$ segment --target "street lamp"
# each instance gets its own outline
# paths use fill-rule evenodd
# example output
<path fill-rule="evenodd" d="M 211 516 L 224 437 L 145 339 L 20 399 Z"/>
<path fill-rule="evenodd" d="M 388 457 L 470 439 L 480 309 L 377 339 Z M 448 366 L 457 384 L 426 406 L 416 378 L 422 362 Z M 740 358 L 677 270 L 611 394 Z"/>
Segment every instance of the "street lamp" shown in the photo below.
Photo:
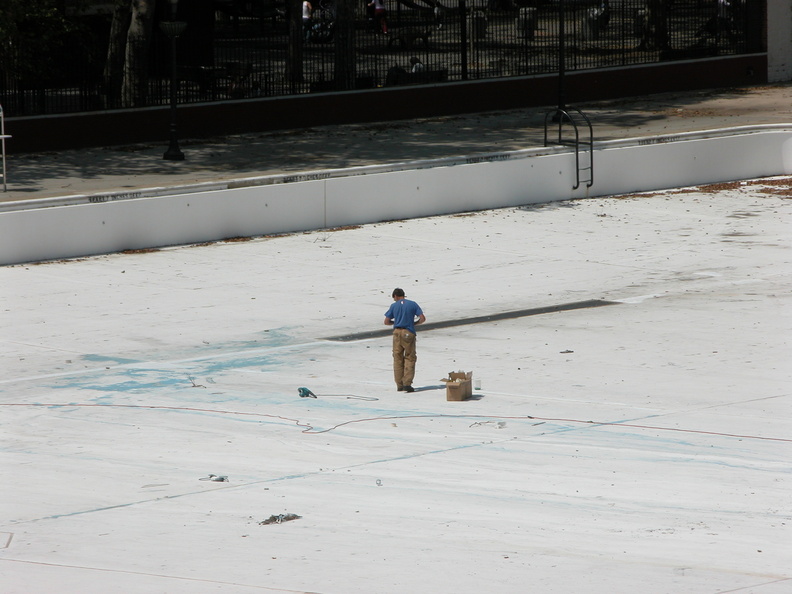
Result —
<path fill-rule="evenodd" d="M 557 110 L 553 118 L 553 122 L 560 122 L 566 119 L 565 113 L 567 108 L 566 104 L 565 89 L 565 60 L 566 56 L 565 29 L 565 0 L 559 0 L 559 23 L 558 28 L 559 34 L 558 57 L 559 64 L 558 65 L 558 105 Z"/>
<path fill-rule="evenodd" d="M 176 21 L 176 15 L 178 0 L 169 0 L 171 8 L 171 21 L 161 21 L 159 24 L 160 30 L 170 39 L 171 43 L 170 51 L 171 55 L 170 112 L 170 135 L 168 148 L 164 154 L 162 159 L 169 160 L 184 160 L 184 154 L 180 149 L 177 137 L 176 128 L 177 93 L 178 84 L 176 50 L 176 40 L 185 30 L 187 23 L 182 21 Z"/>

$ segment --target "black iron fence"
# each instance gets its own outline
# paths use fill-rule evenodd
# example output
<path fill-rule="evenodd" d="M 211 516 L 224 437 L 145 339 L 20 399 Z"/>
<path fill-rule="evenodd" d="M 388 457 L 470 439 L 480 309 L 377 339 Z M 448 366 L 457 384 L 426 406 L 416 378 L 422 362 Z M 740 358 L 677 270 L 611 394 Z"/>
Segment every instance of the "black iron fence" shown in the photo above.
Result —
<path fill-rule="evenodd" d="M 209 26 L 190 23 L 177 42 L 178 102 L 185 103 L 442 82 L 533 75 L 559 71 L 559 25 L 563 16 L 565 69 L 569 71 L 748 53 L 762 50 L 764 26 L 750 6 L 764 0 L 593 0 L 547 0 L 518 5 L 512 0 L 454 0 L 454 7 L 431 0 L 389 0 L 384 20 L 363 2 L 349 7 L 346 0 L 314 0 L 310 20 L 292 14 L 300 2 L 278 4 L 276 0 L 218 0 Z M 110 18 L 105 32 L 94 24 L 90 34 L 73 33 L 62 40 L 56 54 L 40 56 L 40 68 L 20 67 L 20 56 L 9 50 L 0 54 L 0 100 L 9 116 L 166 105 L 170 97 L 171 43 L 158 26 L 138 42 L 127 41 L 115 68 L 110 62 Z"/>

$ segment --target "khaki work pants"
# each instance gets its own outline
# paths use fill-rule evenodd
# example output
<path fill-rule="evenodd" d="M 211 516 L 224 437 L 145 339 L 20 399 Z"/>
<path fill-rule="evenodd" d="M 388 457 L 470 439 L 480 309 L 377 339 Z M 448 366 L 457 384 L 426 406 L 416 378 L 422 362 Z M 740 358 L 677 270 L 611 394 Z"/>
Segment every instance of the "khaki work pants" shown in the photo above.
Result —
<path fill-rule="evenodd" d="M 408 386 L 412 385 L 415 373 L 415 364 L 417 359 L 416 348 L 416 336 L 407 330 L 399 328 L 394 330 L 393 335 L 393 356 L 394 378 L 397 386 Z"/>

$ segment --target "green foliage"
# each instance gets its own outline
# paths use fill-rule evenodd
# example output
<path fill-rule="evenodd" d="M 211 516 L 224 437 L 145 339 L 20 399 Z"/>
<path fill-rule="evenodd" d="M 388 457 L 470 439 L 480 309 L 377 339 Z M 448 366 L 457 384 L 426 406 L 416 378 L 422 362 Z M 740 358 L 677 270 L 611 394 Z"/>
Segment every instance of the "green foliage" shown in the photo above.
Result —
<path fill-rule="evenodd" d="M 0 7 L 0 70 L 23 78 L 27 76 L 52 76 L 56 73 L 58 64 L 67 48 L 83 28 L 79 20 L 68 15 L 61 0 L 2 0 Z M 72 2 L 70 6 L 73 12 L 79 11 L 79 6 Z"/>

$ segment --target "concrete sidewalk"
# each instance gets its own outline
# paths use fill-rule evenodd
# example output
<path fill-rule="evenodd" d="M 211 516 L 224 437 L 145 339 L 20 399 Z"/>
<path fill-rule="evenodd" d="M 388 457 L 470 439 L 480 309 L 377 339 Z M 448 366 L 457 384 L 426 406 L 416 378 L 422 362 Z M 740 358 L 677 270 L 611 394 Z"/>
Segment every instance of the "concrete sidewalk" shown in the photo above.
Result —
<path fill-rule="evenodd" d="M 530 148 L 543 145 L 544 120 L 548 107 L 440 118 L 347 126 L 337 126 L 197 140 L 183 139 L 180 145 L 187 159 L 180 163 L 161 159 L 168 143 L 113 147 L 40 154 L 14 154 L 14 139 L 7 141 L 9 191 L 0 195 L 0 201 L 13 201 L 218 181 L 280 173 L 337 168 Z M 593 121 L 595 140 L 649 136 L 749 125 L 792 122 L 792 84 L 679 93 L 578 105 Z M 13 136 L 13 122 L 6 127 Z"/>

